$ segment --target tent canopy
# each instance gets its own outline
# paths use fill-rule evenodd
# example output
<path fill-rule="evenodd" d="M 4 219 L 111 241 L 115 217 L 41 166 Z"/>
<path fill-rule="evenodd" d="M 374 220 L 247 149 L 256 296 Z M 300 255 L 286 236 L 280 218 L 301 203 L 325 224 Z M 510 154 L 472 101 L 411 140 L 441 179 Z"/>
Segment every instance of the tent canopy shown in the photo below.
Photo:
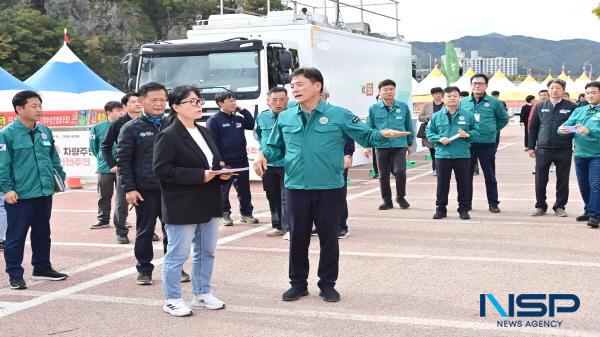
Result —
<path fill-rule="evenodd" d="M 439 70 L 437 65 L 435 65 L 435 68 L 413 89 L 413 95 L 429 95 L 431 88 L 436 87 L 441 87 L 443 88 L 447 86 L 447 81 L 443 73 Z"/>
<path fill-rule="evenodd" d="M 70 49 L 65 42 L 59 50 L 47 63 L 28 79 L 25 82 L 40 91 L 54 91 L 74 93 L 78 94 L 91 91 L 112 91 L 121 92 L 105 81 L 97 75 L 82 62 Z"/>
<path fill-rule="evenodd" d="M 540 90 L 540 84 L 529 74 L 525 79 L 524 81 L 520 83 L 517 87 L 517 90 L 522 93 L 527 94 L 537 95 L 539 90 Z"/>
<path fill-rule="evenodd" d="M 471 90 L 471 86 L 470 81 L 473 76 L 475 73 L 470 66 L 467 71 L 452 85 L 454 85 L 460 88 L 460 90 L 465 91 L 469 91 Z"/>
<path fill-rule="evenodd" d="M 4 69 L 0 67 L 0 91 L 9 90 L 32 90 L 32 88 L 13 76 Z"/>

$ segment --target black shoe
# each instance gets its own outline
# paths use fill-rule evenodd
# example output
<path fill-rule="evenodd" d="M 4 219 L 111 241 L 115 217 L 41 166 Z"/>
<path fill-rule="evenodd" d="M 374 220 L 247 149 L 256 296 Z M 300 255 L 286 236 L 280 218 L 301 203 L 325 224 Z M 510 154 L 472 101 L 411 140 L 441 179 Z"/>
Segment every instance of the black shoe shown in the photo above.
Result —
<path fill-rule="evenodd" d="M 329 302 L 336 302 L 340 301 L 340 294 L 336 291 L 334 287 L 322 287 L 320 291 L 319 296 L 323 298 L 324 301 Z"/>
<path fill-rule="evenodd" d="M 348 237 L 349 235 L 349 233 L 347 229 L 340 229 L 337 234 L 338 238 L 339 239 L 343 239 Z"/>
<path fill-rule="evenodd" d="M 468 205 L 467 207 L 467 211 L 472 211 L 472 205 Z"/>
<path fill-rule="evenodd" d="M 160 241 L 160 239 L 158 235 L 157 234 L 153 234 L 152 239 L 152 241 Z"/>
<path fill-rule="evenodd" d="M 582 214 L 584 215 L 577 216 L 575 220 L 579 222 L 584 222 L 589 220 L 589 215 L 586 213 Z"/>
<path fill-rule="evenodd" d="M 318 236 L 318 231 L 315 227 L 311 232 L 311 236 Z"/>
<path fill-rule="evenodd" d="M 386 210 L 391 209 L 393 208 L 393 204 L 391 202 L 387 203 L 389 202 L 385 202 L 383 203 L 379 206 L 379 210 Z"/>
<path fill-rule="evenodd" d="M 497 205 L 492 204 L 490 205 L 489 206 L 489 211 L 492 213 L 500 213 L 501 211 Z"/>
<path fill-rule="evenodd" d="M 118 235 L 117 238 L 117 243 L 120 244 L 129 244 L 130 242 L 127 235 Z"/>
<path fill-rule="evenodd" d="M 181 277 L 180 276 L 180 281 L 181 283 L 190 282 L 191 280 L 191 279 L 190 275 L 186 273 L 186 272 L 182 270 Z"/>
<path fill-rule="evenodd" d="M 402 197 L 403 198 L 397 197 L 396 200 L 398 203 L 401 209 L 406 209 L 410 207 L 410 205 L 406 200 L 406 199 Z"/>
<path fill-rule="evenodd" d="M 309 295 L 308 289 L 305 287 L 297 286 L 293 286 L 285 292 L 282 296 L 282 300 L 285 301 L 295 301 L 299 299 L 300 297 Z"/>
<path fill-rule="evenodd" d="M 437 212 L 433 215 L 433 219 L 442 219 L 447 217 L 446 213 L 438 212 Z"/>
<path fill-rule="evenodd" d="M 459 215 L 460 219 L 465 220 L 471 219 L 470 218 L 470 216 L 468 212 L 460 212 Z"/>
<path fill-rule="evenodd" d="M 373 179 L 379 179 L 379 175 L 377 174 L 376 173 L 373 177 Z"/>
<path fill-rule="evenodd" d="M 600 218 L 598 217 L 590 217 L 587 223 L 587 225 L 591 227 L 592 228 L 598 228 L 600 225 Z"/>
<path fill-rule="evenodd" d="M 0 250 L 4 250 L 5 246 L 5 242 L 4 240 L 0 240 Z"/>
<path fill-rule="evenodd" d="M 91 229 L 98 229 L 110 227 L 108 223 L 97 222 L 96 224 L 93 224 L 88 227 Z"/>
<path fill-rule="evenodd" d="M 20 278 L 10 278 L 9 282 L 10 286 L 11 289 L 16 290 L 20 290 L 27 289 L 27 286 L 25 281 L 22 277 Z"/>
<path fill-rule="evenodd" d="M 151 274 L 147 274 L 139 273 L 137 278 L 136 283 L 139 285 L 152 285 L 153 281 L 152 280 L 152 276 Z"/>
<path fill-rule="evenodd" d="M 48 280 L 57 281 L 66 279 L 69 275 L 55 271 L 52 267 L 50 267 L 42 270 L 34 270 L 33 273 L 33 277 L 31 277 L 35 280 Z"/>

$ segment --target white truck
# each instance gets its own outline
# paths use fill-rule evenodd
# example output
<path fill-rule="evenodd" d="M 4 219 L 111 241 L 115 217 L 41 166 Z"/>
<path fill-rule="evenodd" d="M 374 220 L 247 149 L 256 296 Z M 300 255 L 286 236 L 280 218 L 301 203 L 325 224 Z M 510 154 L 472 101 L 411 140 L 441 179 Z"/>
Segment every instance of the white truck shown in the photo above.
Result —
<path fill-rule="evenodd" d="M 371 36 L 346 29 L 335 29 L 325 22 L 316 22 L 314 16 L 289 11 L 269 12 L 267 16 L 260 17 L 243 14 L 212 15 L 205 21 L 198 20 L 196 25 L 187 32 L 187 39 L 144 44 L 128 58 L 129 88 L 134 91 L 147 82 L 155 81 L 164 84 L 169 90 L 180 85 L 191 85 L 201 88 L 203 96 L 207 102 L 204 108 L 204 119 L 217 112 L 218 108 L 213 100 L 216 92 L 224 90 L 232 91 L 236 96 L 239 105 L 246 108 L 255 114 L 268 108 L 266 104 L 268 90 L 275 86 L 287 86 L 293 69 L 303 66 L 317 67 L 323 73 L 325 81 L 324 87 L 330 92 L 332 103 L 347 108 L 359 116 L 366 116 L 370 105 L 376 102 L 377 84 L 388 77 L 397 83 L 397 98 L 411 106 L 411 48 L 409 44 L 398 39 Z M 247 132 L 248 152 L 251 162 L 258 150 L 258 144 L 251 132 Z M 360 164 L 368 161 L 358 149 L 353 163 Z"/>

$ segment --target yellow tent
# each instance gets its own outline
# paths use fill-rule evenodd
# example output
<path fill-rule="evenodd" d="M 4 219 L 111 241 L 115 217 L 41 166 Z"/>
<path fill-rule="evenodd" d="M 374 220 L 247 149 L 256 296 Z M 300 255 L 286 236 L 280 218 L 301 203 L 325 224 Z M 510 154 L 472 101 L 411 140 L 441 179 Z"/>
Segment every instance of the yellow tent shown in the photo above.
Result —
<path fill-rule="evenodd" d="M 414 87 L 412 92 L 413 96 L 413 102 L 428 102 L 432 100 L 430 93 L 431 88 L 436 87 L 446 87 L 447 83 L 446 79 L 442 72 L 439 70 L 436 64 L 433 70 L 415 87 Z"/>
<path fill-rule="evenodd" d="M 576 92 L 570 92 L 570 93 L 574 99 L 575 97 L 573 96 L 577 96 L 581 93 L 585 93 L 585 85 L 590 82 L 591 82 L 591 80 L 587 74 L 585 67 L 580 77 L 575 80 L 574 85 L 574 91 Z"/>
<path fill-rule="evenodd" d="M 476 74 L 475 73 L 470 66 L 468 69 L 453 85 L 458 87 L 463 91 L 470 91 L 471 89 L 470 81 L 472 76 Z"/>
<path fill-rule="evenodd" d="M 517 90 L 522 93 L 526 95 L 537 95 L 537 94 L 540 89 L 540 84 L 530 75 L 532 74 L 528 74 L 528 75 L 523 82 L 522 82 L 517 86 Z"/>

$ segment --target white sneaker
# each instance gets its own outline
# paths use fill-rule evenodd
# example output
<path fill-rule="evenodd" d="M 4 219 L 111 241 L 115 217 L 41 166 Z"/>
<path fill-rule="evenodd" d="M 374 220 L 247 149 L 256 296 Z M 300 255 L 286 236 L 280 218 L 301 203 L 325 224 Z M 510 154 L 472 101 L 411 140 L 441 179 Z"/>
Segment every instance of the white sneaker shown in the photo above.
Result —
<path fill-rule="evenodd" d="M 212 293 L 207 294 L 194 294 L 193 301 L 192 299 L 191 305 L 195 307 L 203 307 L 210 310 L 216 310 L 221 309 L 225 307 L 225 303 L 219 299 L 212 295 Z"/>
<path fill-rule="evenodd" d="M 282 238 L 283 238 L 283 240 L 291 241 L 290 240 L 290 233 L 289 231 L 285 233 Z"/>
<path fill-rule="evenodd" d="M 177 317 L 181 317 L 191 315 L 192 313 L 191 309 L 187 305 L 182 298 L 178 299 L 167 299 L 163 307 L 163 311 Z"/>

